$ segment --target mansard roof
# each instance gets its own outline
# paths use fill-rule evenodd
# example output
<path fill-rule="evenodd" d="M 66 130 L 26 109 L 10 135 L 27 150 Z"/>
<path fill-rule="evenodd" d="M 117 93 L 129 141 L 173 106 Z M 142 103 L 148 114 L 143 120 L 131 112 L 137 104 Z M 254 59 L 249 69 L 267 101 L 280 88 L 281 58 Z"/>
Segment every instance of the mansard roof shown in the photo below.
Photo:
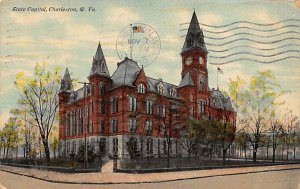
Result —
<path fill-rule="evenodd" d="M 194 12 L 191 20 L 190 23 L 183 47 L 181 53 L 191 50 L 195 48 L 200 48 L 206 52 L 207 53 L 206 45 L 205 45 L 203 32 L 202 31 L 200 28 L 198 20 L 195 12 Z"/>
<path fill-rule="evenodd" d="M 233 107 L 232 106 L 230 97 L 226 97 L 222 92 L 217 89 L 218 90 L 212 89 L 211 93 L 212 101 L 212 106 L 216 108 L 217 109 L 225 109 L 230 111 L 234 111 Z"/>
<path fill-rule="evenodd" d="M 133 61 L 133 60 L 126 57 L 124 60 L 119 63 L 118 62 L 118 66 L 111 78 L 112 80 L 112 87 L 115 87 L 123 85 L 132 86 L 133 86 L 134 81 L 135 81 L 137 76 L 141 69 L 138 65 L 137 62 Z"/>
<path fill-rule="evenodd" d="M 186 73 L 185 73 L 179 85 L 178 84 L 178 88 L 180 88 L 186 86 L 195 86 L 194 82 L 192 80 L 189 72 L 188 72 Z"/>
<path fill-rule="evenodd" d="M 156 79 L 149 77 L 147 77 L 148 87 L 148 89 L 150 92 L 159 93 L 158 88 L 157 86 L 161 84 L 162 86 L 163 84 L 164 89 L 165 89 L 163 94 L 162 95 L 171 97 L 175 97 L 174 96 L 170 96 L 170 90 L 175 88 L 176 90 L 176 85 L 171 84 L 167 82 L 165 82 L 160 79 Z"/>
<path fill-rule="evenodd" d="M 109 77 L 110 77 L 110 75 L 107 67 L 105 58 L 101 47 L 100 42 L 99 42 L 95 56 L 94 55 L 93 60 L 92 67 L 90 72 L 90 76 L 95 75 L 95 74 L 104 76 Z"/>

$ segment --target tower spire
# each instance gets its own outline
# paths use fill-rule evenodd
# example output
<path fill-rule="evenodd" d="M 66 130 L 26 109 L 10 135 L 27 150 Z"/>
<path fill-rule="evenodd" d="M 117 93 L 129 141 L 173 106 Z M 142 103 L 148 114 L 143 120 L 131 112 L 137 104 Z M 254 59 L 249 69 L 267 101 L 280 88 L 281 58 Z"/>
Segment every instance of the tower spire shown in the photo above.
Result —
<path fill-rule="evenodd" d="M 191 50 L 195 48 L 200 48 L 206 52 L 207 52 L 206 45 L 205 45 L 203 33 L 201 29 L 200 28 L 198 20 L 196 14 L 194 9 L 194 11 L 192 17 L 185 40 L 181 53 L 183 53 L 189 50 Z"/>
<path fill-rule="evenodd" d="M 94 58 L 93 56 L 93 60 L 92 67 L 90 72 L 90 76 L 96 74 L 105 76 L 110 77 L 109 72 L 107 67 L 106 62 L 101 46 L 100 41 L 99 41 L 97 49 Z"/>
<path fill-rule="evenodd" d="M 71 77 L 70 76 L 68 68 L 66 68 L 66 72 L 65 70 L 64 76 L 61 81 L 61 86 L 60 90 L 65 91 L 69 91 L 73 90 L 72 81 Z"/>

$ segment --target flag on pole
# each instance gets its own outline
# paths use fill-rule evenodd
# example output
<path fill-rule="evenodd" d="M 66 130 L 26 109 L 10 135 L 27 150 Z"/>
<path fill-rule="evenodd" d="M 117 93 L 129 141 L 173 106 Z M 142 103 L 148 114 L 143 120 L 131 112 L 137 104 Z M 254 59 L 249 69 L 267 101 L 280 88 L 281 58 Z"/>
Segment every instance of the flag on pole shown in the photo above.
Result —
<path fill-rule="evenodd" d="M 219 73 L 224 74 L 223 71 L 223 70 L 218 67 L 217 69 Z"/>
<path fill-rule="evenodd" d="M 133 28 L 132 26 L 133 32 L 134 33 L 144 33 L 144 30 L 142 26 L 134 26 Z"/>

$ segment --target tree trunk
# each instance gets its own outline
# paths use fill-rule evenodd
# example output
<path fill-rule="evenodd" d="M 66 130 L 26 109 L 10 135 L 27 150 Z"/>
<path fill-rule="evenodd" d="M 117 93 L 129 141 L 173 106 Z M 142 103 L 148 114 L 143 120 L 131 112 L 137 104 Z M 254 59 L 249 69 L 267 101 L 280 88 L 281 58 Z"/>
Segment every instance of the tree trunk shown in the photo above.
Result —
<path fill-rule="evenodd" d="M 286 155 L 286 159 L 288 162 L 289 158 L 289 154 L 288 156 L 289 152 L 289 145 L 287 145 L 287 149 L 286 152 L 287 150 Z"/>
<path fill-rule="evenodd" d="M 18 145 L 16 148 L 16 161 L 18 158 Z"/>
<path fill-rule="evenodd" d="M 295 162 L 296 157 L 296 145 L 294 145 L 294 150 L 292 151 L 294 151 L 293 155 L 294 157 L 293 156 Z"/>
<path fill-rule="evenodd" d="M 273 162 L 275 162 L 276 152 L 276 147 L 273 147 L 272 161 Z"/>
<path fill-rule="evenodd" d="M 282 156 L 281 158 L 283 161 L 284 157 L 283 159 L 284 153 L 284 146 L 282 146 L 281 156 Z"/>
<path fill-rule="evenodd" d="M 223 162 L 224 164 L 226 160 L 226 156 L 227 150 L 228 149 L 224 148 L 223 149 L 222 156 Z"/>
<path fill-rule="evenodd" d="M 257 159 L 257 152 L 258 146 L 259 145 L 255 144 L 253 150 L 253 162 L 256 163 Z"/>
<path fill-rule="evenodd" d="M 48 144 L 48 140 L 44 137 L 42 135 L 43 139 L 42 137 L 42 142 L 44 147 L 44 151 L 46 156 L 46 159 L 49 166 L 50 163 L 50 152 Z"/>
<path fill-rule="evenodd" d="M 6 156 L 5 156 L 7 160 L 8 156 L 9 147 L 7 147 L 6 152 Z"/>

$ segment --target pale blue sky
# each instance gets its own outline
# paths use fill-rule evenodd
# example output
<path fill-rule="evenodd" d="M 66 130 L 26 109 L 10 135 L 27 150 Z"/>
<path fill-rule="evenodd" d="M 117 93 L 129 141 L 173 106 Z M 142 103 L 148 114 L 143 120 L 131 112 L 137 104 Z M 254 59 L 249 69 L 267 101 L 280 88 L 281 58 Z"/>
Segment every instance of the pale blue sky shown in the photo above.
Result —
<path fill-rule="evenodd" d="M 93 56 L 100 40 L 106 58 L 110 73 L 113 73 L 119 60 L 116 51 L 116 40 L 119 33 L 123 28 L 132 23 L 144 23 L 153 27 L 159 34 L 161 41 L 161 51 L 156 61 L 145 69 L 146 75 L 156 78 L 162 78 L 166 81 L 177 85 L 180 81 L 181 63 L 180 53 L 185 37 L 180 37 L 187 33 L 179 30 L 186 29 L 189 25 L 179 25 L 190 21 L 194 8 L 200 22 L 209 25 L 225 25 L 240 20 L 266 24 L 289 19 L 300 19 L 299 0 L 288 0 L 284 1 L 268 0 L 231 0 L 173 1 L 169 0 L 159 1 L 150 0 L 130 1 L 102 1 L 90 0 L 76 1 L 70 0 L 48 1 L 42 0 L 8 1 L 3 0 L 0 5 L 0 72 L 1 76 L 0 87 L 0 127 L 9 117 L 9 109 L 15 107 L 18 96 L 14 88 L 13 83 L 16 73 L 23 71 L 29 77 L 36 62 L 47 61 L 51 67 L 60 66 L 64 70 L 67 66 L 71 72 L 71 76 L 80 80 L 85 80 L 90 70 Z M 220 76 L 219 84 L 221 89 L 226 90 L 229 78 L 233 78 L 237 75 L 245 79 L 255 74 L 260 70 L 271 69 L 274 73 L 279 83 L 286 89 L 292 92 L 284 96 L 286 103 L 285 107 L 291 108 L 296 115 L 300 115 L 300 84 L 299 58 L 297 59 L 290 59 L 271 64 L 262 64 L 246 61 L 242 61 L 220 66 L 224 73 Z M 73 7 L 77 8 L 90 6 L 95 8 L 96 12 L 63 13 L 59 12 L 11 12 L 13 7 L 53 7 Z M 208 65 L 210 88 L 216 87 L 216 65 Z M 204 32 L 204 36 L 215 37 L 222 37 L 223 34 L 215 34 Z M 205 26 L 201 25 L 204 30 L 217 31 Z M 208 49 L 222 49 L 218 47 L 208 46 Z M 271 45 L 263 45 L 258 47 L 267 48 Z M 210 52 L 210 56 L 221 55 Z M 300 24 L 299 22 L 290 22 L 289 24 Z M 299 26 L 294 31 L 300 32 Z M 294 41 L 295 45 L 299 44 L 299 41 Z M 300 50 L 297 45 L 295 50 Z M 296 37 L 292 35 L 287 37 Z M 294 53 L 295 56 L 300 56 Z"/>

